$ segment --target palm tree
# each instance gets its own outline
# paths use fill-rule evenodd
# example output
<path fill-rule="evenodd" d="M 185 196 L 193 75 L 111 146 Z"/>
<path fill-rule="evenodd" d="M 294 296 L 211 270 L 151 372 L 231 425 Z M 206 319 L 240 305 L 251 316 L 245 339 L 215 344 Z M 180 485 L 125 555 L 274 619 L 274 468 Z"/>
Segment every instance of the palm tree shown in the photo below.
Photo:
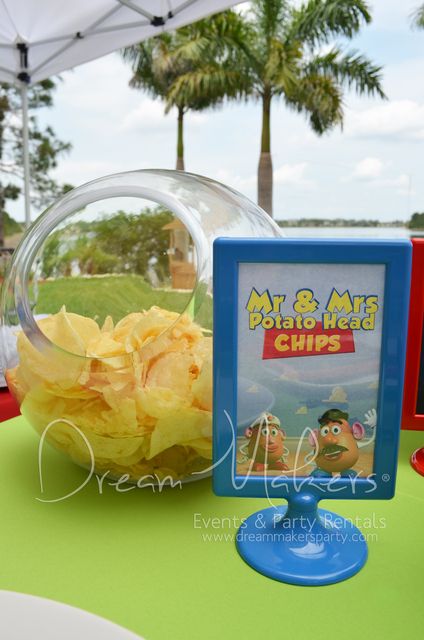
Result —
<path fill-rule="evenodd" d="M 146 90 L 152 96 L 166 101 L 165 114 L 173 108 L 177 109 L 177 155 L 176 168 L 184 171 L 184 116 L 190 110 L 198 111 L 221 104 L 224 98 L 224 92 L 211 87 L 204 86 L 201 92 L 191 93 L 174 91 L 170 97 L 170 89 L 181 76 L 202 71 L 203 77 L 207 73 L 208 65 L 214 64 L 214 71 L 219 61 L 226 73 L 226 94 L 233 94 L 226 63 L 222 58 L 223 44 L 218 42 L 227 28 L 227 19 L 231 20 L 231 12 L 224 12 L 208 19 L 199 21 L 194 25 L 189 25 L 171 33 L 165 33 L 123 50 L 123 58 L 132 64 L 133 75 L 130 81 L 130 86 Z M 193 43 L 197 45 L 200 39 L 203 56 L 182 56 L 176 54 L 182 50 L 189 51 Z"/>
<path fill-rule="evenodd" d="M 423 4 L 414 12 L 413 19 L 413 23 L 416 27 L 424 29 L 424 4 Z"/>
<path fill-rule="evenodd" d="M 273 181 L 271 147 L 271 105 L 275 99 L 281 98 L 287 107 L 306 115 L 313 130 L 319 135 L 343 123 L 343 88 L 354 88 L 358 93 L 385 97 L 381 84 L 381 68 L 356 51 L 345 51 L 335 43 L 326 52 L 323 48 L 340 36 L 350 38 L 360 31 L 361 26 L 372 21 L 367 4 L 364 0 L 308 0 L 297 9 L 290 0 L 252 0 L 250 10 L 246 15 L 232 12 L 231 26 L 224 41 L 217 44 L 221 52 L 213 65 L 199 65 L 201 60 L 214 54 L 209 43 L 205 42 L 200 31 L 194 32 L 191 42 L 182 43 L 174 52 L 174 59 L 192 63 L 195 68 L 178 75 L 168 92 L 168 102 L 179 96 L 201 96 L 206 87 L 218 96 L 254 98 L 262 103 L 262 125 L 260 155 L 258 170 L 258 203 L 272 216 L 272 201 Z"/>

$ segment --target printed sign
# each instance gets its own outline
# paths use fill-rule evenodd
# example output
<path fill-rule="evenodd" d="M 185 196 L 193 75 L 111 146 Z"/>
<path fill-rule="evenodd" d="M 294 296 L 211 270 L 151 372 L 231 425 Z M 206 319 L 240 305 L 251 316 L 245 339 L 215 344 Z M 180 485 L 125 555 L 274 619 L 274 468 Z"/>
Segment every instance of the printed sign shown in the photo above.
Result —
<path fill-rule="evenodd" d="M 233 493 L 237 484 L 250 495 L 262 495 L 260 486 L 287 493 L 301 481 L 328 495 L 335 485 L 342 495 L 377 493 L 387 498 L 394 488 L 397 433 L 399 429 L 405 348 L 410 252 L 410 242 L 263 240 L 241 240 L 219 239 L 215 247 L 214 301 L 215 308 L 214 351 L 215 378 L 214 419 L 216 451 L 224 456 L 223 442 L 232 447 L 231 487 L 217 467 L 215 474 L 217 490 Z M 390 375 L 390 387 L 384 380 Z"/>
<path fill-rule="evenodd" d="M 252 405 L 252 421 L 238 437 L 237 473 L 262 473 L 278 474 L 282 470 L 299 475 L 314 475 L 322 477 L 359 475 L 365 478 L 372 473 L 376 432 L 385 274 L 385 265 L 305 264 L 290 263 L 270 264 L 242 263 L 238 271 L 238 379 L 251 379 L 250 393 L 257 399 Z M 273 394 L 272 413 L 261 395 L 261 388 L 265 388 Z M 245 386 L 238 386 L 238 404 L 244 404 Z"/>

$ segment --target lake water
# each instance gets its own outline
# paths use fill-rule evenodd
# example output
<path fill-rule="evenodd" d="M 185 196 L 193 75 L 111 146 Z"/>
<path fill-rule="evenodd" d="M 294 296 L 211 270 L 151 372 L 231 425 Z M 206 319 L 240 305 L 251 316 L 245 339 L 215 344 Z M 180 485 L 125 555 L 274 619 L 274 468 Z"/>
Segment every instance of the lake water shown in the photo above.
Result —
<path fill-rule="evenodd" d="M 282 232 L 289 237 L 308 237 L 323 238 L 327 237 L 350 238 L 408 238 L 412 235 L 415 237 L 420 236 L 424 236 L 424 232 L 414 232 L 402 227 L 283 227 Z"/>

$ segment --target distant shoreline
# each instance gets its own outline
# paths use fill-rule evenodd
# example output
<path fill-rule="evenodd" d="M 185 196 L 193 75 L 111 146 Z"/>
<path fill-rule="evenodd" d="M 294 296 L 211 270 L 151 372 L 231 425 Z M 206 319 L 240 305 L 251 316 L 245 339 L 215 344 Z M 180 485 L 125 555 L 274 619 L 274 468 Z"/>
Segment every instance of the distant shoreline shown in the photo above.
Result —
<path fill-rule="evenodd" d="M 396 227 L 408 229 L 408 224 L 402 221 L 398 220 L 387 222 L 383 222 L 376 220 L 358 219 L 349 219 L 339 218 L 335 219 L 313 218 L 302 218 L 298 219 L 294 219 L 276 220 L 277 224 L 282 228 L 289 227 L 341 227 L 374 227 L 379 228 L 392 227 L 390 228 Z M 409 229 L 415 231 L 420 231 L 420 229 Z"/>

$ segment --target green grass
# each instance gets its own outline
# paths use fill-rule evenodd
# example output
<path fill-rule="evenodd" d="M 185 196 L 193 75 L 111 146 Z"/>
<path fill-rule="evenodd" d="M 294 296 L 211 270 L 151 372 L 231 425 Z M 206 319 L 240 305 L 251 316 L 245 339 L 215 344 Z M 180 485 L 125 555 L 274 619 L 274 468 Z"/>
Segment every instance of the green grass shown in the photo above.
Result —
<path fill-rule="evenodd" d="M 164 291 L 152 288 L 141 276 L 129 275 L 90 278 L 72 277 L 66 277 L 40 283 L 38 300 L 33 313 L 46 314 L 57 313 L 64 304 L 68 311 L 96 319 L 101 325 L 107 315 L 111 315 L 115 323 L 129 313 L 148 309 L 154 305 L 173 311 L 181 313 L 189 302 L 191 292 Z M 212 301 L 210 297 L 206 297 L 195 319 L 201 326 L 210 329 L 212 324 Z"/>

